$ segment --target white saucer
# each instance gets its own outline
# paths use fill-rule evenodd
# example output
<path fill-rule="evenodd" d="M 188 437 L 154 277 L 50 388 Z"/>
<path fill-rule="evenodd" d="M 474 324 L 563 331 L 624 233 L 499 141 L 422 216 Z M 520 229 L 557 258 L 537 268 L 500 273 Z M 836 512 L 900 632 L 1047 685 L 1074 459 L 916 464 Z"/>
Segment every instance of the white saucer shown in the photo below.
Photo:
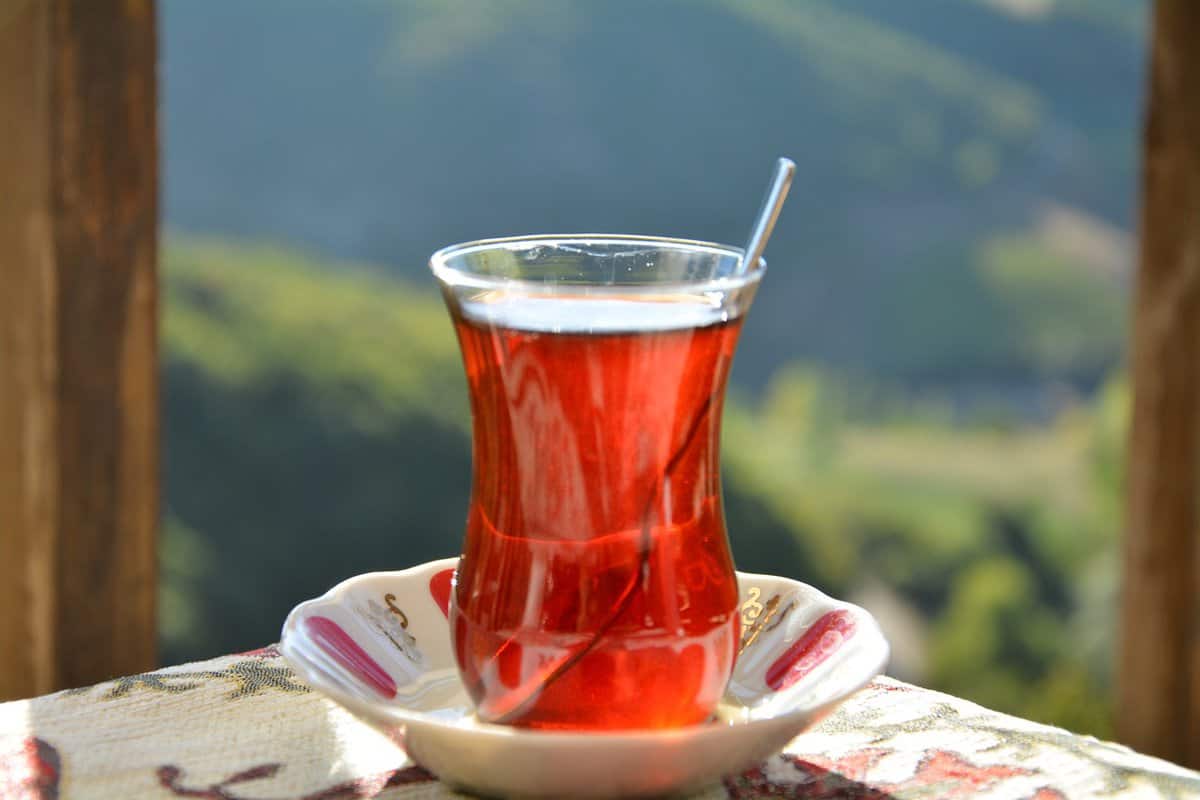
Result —
<path fill-rule="evenodd" d="M 300 604 L 287 617 L 281 637 L 281 653 L 302 680 L 371 724 L 401 738 L 410 757 L 450 785 L 493 796 L 546 797 L 618 797 L 658 795 L 695 789 L 764 760 L 883 670 L 890 650 L 874 618 L 862 608 L 831 598 L 805 584 L 777 576 L 738 573 L 743 627 L 742 649 L 716 721 L 675 730 L 592 733 L 534 731 L 479 722 L 458 677 L 445 616 L 456 559 L 444 559 L 401 571 L 371 573 L 347 579 L 319 598 Z"/>

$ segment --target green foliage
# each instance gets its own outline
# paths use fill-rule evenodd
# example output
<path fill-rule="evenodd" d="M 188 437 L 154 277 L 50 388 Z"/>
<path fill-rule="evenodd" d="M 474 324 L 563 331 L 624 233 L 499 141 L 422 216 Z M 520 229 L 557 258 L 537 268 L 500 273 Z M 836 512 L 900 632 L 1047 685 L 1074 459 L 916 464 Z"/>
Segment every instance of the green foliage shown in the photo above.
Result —
<path fill-rule="evenodd" d="M 1137 36 L 1144 35 L 1148 27 L 1150 9 L 1147 3 L 1136 0 L 1058 0 L 1054 5 L 1055 13 L 1064 17 L 1076 17 L 1094 24 Z"/>
<path fill-rule="evenodd" d="M 911 104 L 914 89 L 929 93 L 941 110 L 961 108 L 964 117 L 1002 139 L 1019 140 L 1031 134 L 1038 112 L 1036 97 L 1030 91 L 1008 79 L 933 47 L 916 37 L 878 23 L 867 16 L 844 11 L 837 2 L 818 0 L 794 4 L 779 0 L 733 0 L 723 5 L 730 14 L 743 16 L 756 22 L 769 34 L 781 38 L 843 86 L 849 99 L 866 104 L 879 105 L 892 112 Z"/>
<path fill-rule="evenodd" d="M 164 650 L 169 661 L 247 649 L 273 639 L 289 607 L 356 572 L 406 565 L 456 553 L 464 514 L 469 469 L 465 391 L 452 330 L 436 295 L 351 266 L 336 275 L 293 253 L 267 248 L 235 248 L 211 242 L 172 240 L 165 262 L 165 453 L 168 506 L 173 514 L 166 538 Z M 181 559 L 193 572 L 171 566 Z"/>
<path fill-rule="evenodd" d="M 457 551 L 469 477 L 466 397 L 452 330 L 422 263 L 435 246 L 484 235 L 553 230 L 611 230 L 739 241 L 770 155 L 793 155 L 803 179 L 771 244 L 772 270 L 744 336 L 725 426 L 726 513 L 741 568 L 794 575 L 840 595 L 876 598 L 881 617 L 918 620 L 898 632 L 919 644 L 897 649 L 896 673 L 1022 714 L 1101 734 L 1107 730 L 1113 611 L 1128 391 L 1118 374 L 1125 296 L 1112 267 L 1078 260 L 1038 223 L 1048 198 L 1083 217 L 1129 226 L 1148 3 L 1143 0 L 488 0 L 293 1 L 285 15 L 266 3 L 166 0 L 163 12 L 167 222 L 185 230 L 264 238 L 387 264 L 365 268 L 276 248 L 170 236 L 164 272 L 167 503 L 162 598 L 165 657 L 172 661 L 256 646 L 275 637 L 286 609 L 355 571 L 402 566 Z"/>
<path fill-rule="evenodd" d="M 882 290 L 890 302 L 880 310 L 879 327 L 889 333 L 885 344 L 893 375 L 918 376 L 943 382 L 981 376 L 1000 381 L 1030 374 L 1046 379 L 1094 381 L 1106 372 L 1123 346 L 1126 293 L 1110 276 L 1056 253 L 1049 243 L 1027 231 L 1015 231 L 984 237 L 969 249 L 937 248 L 925 254 L 926 269 L 915 275 L 900 275 Z"/>
<path fill-rule="evenodd" d="M 933 683 L 951 693 L 968 696 L 980 703 L 1023 716 L 1050 721 L 1077 730 L 1101 734 L 1110 733 L 1108 703 L 1098 700 L 1107 694 L 1064 640 L 1064 622 L 1044 601 L 1028 566 L 1006 556 L 993 556 L 972 566 L 958 575 L 945 612 L 937 623 L 931 655 Z"/>
<path fill-rule="evenodd" d="M 210 627 L 215 621 L 203 614 L 205 581 L 211 581 L 216 566 L 210 546 L 203 536 L 182 523 L 169 513 L 164 522 L 159 544 L 160 576 L 158 603 L 160 637 L 165 648 L 169 650 L 187 649 L 211 638 Z"/>
<path fill-rule="evenodd" d="M 435 295 L 351 264 L 332 271 L 289 251 L 172 239 L 166 261 L 166 442 L 168 522 L 163 552 L 163 642 L 171 661 L 252 647 L 272 638 L 289 607 L 355 572 L 398 567 L 457 552 L 469 479 L 465 395 L 453 334 Z M 1013 712 L 1094 732 L 1107 732 L 1107 704 L 1082 700 L 1105 696 L 1111 675 L 1095 665 L 1111 648 L 1112 560 L 1125 394 L 1119 381 L 1110 382 L 1093 408 L 1071 407 L 1046 426 L 1017 421 L 1002 428 L 956 417 L 897 389 L 798 364 L 778 372 L 760 400 L 733 392 L 724 428 L 727 516 L 736 558 L 741 568 L 792 575 L 849 598 L 882 584 L 890 591 L 874 610 L 887 620 L 898 610 L 920 621 L 915 633 L 928 647 L 923 661 L 893 665 L 899 674 Z M 1018 280 L 1005 255 L 997 260 L 1002 280 Z"/>
<path fill-rule="evenodd" d="M 1124 493 L 1124 447 L 1128 432 L 1128 421 L 1130 414 L 1130 394 L 1127 382 L 1119 379 L 1110 379 L 1099 392 L 1094 411 L 1094 421 L 1090 446 L 1091 450 L 1090 457 L 1095 496 L 1106 504 L 1097 510 L 1106 518 L 1115 518 L 1122 512 L 1117 501 Z"/>
<path fill-rule="evenodd" d="M 926 662 L 892 664 L 900 675 L 1015 713 L 1102 735 L 1111 731 L 1106 695 L 1111 684 L 1112 632 L 1118 487 L 1111 474 L 1119 457 L 1125 407 L 1120 381 L 1112 381 L 1092 408 L 1070 407 L 1048 425 L 1019 423 L 1003 428 L 931 415 L 906 415 L 894 399 L 884 417 L 860 412 L 847 415 L 846 381 L 812 368 L 793 367 L 776 378 L 757 409 L 742 400 L 728 411 L 724 451 L 728 486 L 756 499 L 769 516 L 789 529 L 801 544 L 797 576 L 837 593 L 854 596 L 880 581 L 894 592 L 889 602 L 925 619 Z M 734 547 L 755 521 L 729 514 Z M 896 615 L 886 607 L 874 608 L 885 620 Z M 776 561 L 775 571 L 793 568 Z"/>
<path fill-rule="evenodd" d="M 370 433 L 381 421 L 412 413 L 428 414 L 440 424 L 463 427 L 468 419 L 462 377 L 448 367 L 458 358 L 452 327 L 432 290 L 397 283 L 365 268 L 342 267 L 347 279 L 331 279 L 328 264 L 321 267 L 306 258 L 274 248 L 234 249 L 218 243 L 177 239 L 167 253 L 165 343 L 171 358 L 201 366 L 213 380 L 229 388 L 268 381 L 282 372 L 314 390 L 312 401 Z"/>
<path fill-rule="evenodd" d="M 1034 239 L 1021 236 L 1002 236 L 986 240 L 979 249 L 978 268 L 989 296 L 993 298 L 1013 340 L 1014 356 L 1047 374 L 1067 375 L 1073 370 L 1090 371 L 1100 368 L 1120 349 L 1124 334 L 1125 297 L 1120 288 L 1104 277 L 1090 274 L 1081 267 L 1055 255 Z"/>
<path fill-rule="evenodd" d="M 549 4 L 527 0 L 490 0 L 486 4 L 470 0 L 405 0 L 404 4 L 391 0 L 377 0 L 381 9 L 403 15 L 404 24 L 396 25 L 393 44 L 388 56 L 397 64 L 410 68 L 445 64 L 468 56 L 472 50 L 485 46 L 491 41 L 516 27 L 523 29 L 527 35 L 563 34 L 570 17 L 572 2 Z"/>
<path fill-rule="evenodd" d="M 1111 335 L 1095 337 L 1081 299 L 1072 314 L 1087 331 L 1039 318 L 1028 338 L 1003 300 L 1010 287 L 981 275 L 979 247 L 999 226 L 1025 236 L 1047 199 L 1118 226 L 1130 225 L 1142 76 L 1145 0 L 1044 0 L 1044 14 L 1011 13 L 1031 0 L 474 0 L 294 0 L 282 16 L 269 2 L 164 0 L 163 9 L 167 222 L 183 230 L 282 241 L 343 257 L 375 261 L 415 283 L 426 283 L 423 261 L 437 246 L 482 236 L 572 229 L 665 234 L 739 243 L 772 155 L 796 158 L 804 190 L 794 192 L 771 244 L 772 282 L 745 337 L 738 378 L 758 390 L 796 356 L 830 367 L 914 381 L 999 377 L 1008 383 L 1064 379 L 1087 387 L 1116 364 L 1121 351 Z M 1055 372 L 1081 347 L 1087 360 Z"/>

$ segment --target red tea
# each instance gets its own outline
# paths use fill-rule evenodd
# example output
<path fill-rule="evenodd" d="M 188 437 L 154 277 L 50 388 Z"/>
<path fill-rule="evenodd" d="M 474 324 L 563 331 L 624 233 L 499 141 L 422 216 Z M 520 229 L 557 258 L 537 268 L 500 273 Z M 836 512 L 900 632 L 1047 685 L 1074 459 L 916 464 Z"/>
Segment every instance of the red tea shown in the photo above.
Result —
<path fill-rule="evenodd" d="M 473 486 L 464 553 L 457 572 L 451 612 L 454 648 L 463 679 L 483 719 L 528 727 L 607 729 L 672 727 L 700 722 L 712 714 L 732 670 L 739 630 L 736 581 L 724 526 L 719 477 L 718 448 L 723 393 L 741 322 L 714 320 L 711 309 L 683 303 L 556 297 L 511 301 L 487 319 L 466 319 L 456 310 L 455 324 L 464 358 L 473 411 Z"/>

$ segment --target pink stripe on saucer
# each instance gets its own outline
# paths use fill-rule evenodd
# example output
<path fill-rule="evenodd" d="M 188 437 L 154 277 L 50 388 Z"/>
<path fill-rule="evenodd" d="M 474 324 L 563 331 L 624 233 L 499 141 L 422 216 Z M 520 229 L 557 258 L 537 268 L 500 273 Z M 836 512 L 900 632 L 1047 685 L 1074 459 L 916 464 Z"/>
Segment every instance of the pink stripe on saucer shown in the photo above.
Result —
<path fill-rule="evenodd" d="M 396 697 L 397 687 L 392 677 L 339 625 L 331 619 L 321 616 L 314 616 L 306 619 L 304 624 L 307 632 L 317 644 L 339 664 L 383 696 L 390 699 Z"/>

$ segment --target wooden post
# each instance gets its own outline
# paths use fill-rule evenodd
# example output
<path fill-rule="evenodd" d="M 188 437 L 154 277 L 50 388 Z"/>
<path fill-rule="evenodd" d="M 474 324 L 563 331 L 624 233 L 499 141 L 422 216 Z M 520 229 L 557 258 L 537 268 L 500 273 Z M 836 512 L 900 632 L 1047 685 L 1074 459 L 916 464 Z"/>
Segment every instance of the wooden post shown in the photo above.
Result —
<path fill-rule="evenodd" d="M 1198 569 L 1200 522 L 1200 93 L 1200 4 L 1194 0 L 1157 0 L 1153 27 L 1150 94 L 1144 141 L 1140 264 L 1136 285 L 1131 363 L 1134 403 L 1128 462 L 1128 501 L 1119 680 L 1118 736 L 1134 748 L 1200 768 L 1200 615 Z"/>
<path fill-rule="evenodd" d="M 0 700 L 36 694 L 151 668 L 155 663 L 156 538 L 158 519 L 156 35 L 153 0 L 9 0 L 0 4 Z"/>

